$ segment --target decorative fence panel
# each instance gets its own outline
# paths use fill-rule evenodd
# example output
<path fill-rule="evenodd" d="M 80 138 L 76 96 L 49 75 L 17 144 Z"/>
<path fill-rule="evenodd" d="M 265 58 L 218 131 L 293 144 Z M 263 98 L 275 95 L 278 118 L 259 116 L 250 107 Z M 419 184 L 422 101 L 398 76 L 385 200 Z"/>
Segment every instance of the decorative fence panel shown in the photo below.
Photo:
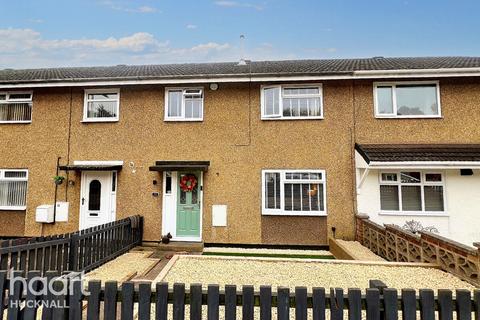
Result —
<path fill-rule="evenodd" d="M 357 215 L 357 229 L 356 236 L 358 241 L 375 253 L 389 261 L 406 262 L 425 262 L 438 264 L 443 270 L 454 274 L 462 279 L 480 287 L 480 247 L 476 249 L 462 244 L 430 232 L 421 231 L 418 235 L 411 233 L 393 225 L 389 225 L 381 226 L 368 219 L 369 216 Z"/>
<path fill-rule="evenodd" d="M 321 288 L 314 288 L 310 291 L 305 287 L 298 287 L 293 290 L 281 286 L 275 290 L 268 286 L 261 286 L 259 291 L 255 291 L 253 286 L 238 287 L 228 284 L 222 291 L 218 285 L 210 285 L 205 289 L 199 284 L 193 284 L 188 288 L 183 284 L 176 283 L 170 288 L 167 283 L 157 283 L 152 287 L 152 283 L 141 283 L 137 285 L 132 282 L 124 282 L 121 286 L 116 282 L 106 282 L 103 289 L 99 281 L 90 281 L 86 287 L 88 291 L 82 291 L 82 283 L 74 278 L 62 278 L 52 279 L 52 273 L 48 273 L 48 278 L 57 292 L 62 292 L 63 288 L 71 289 L 58 294 L 47 293 L 39 294 L 29 289 L 22 293 L 23 287 L 36 288 L 43 280 L 34 277 L 40 272 L 29 273 L 27 277 L 33 282 L 23 283 L 19 281 L 10 282 L 6 277 L 6 271 L 1 271 L 0 276 L 0 299 L 5 302 L 0 309 L 0 316 L 12 320 L 20 319 L 33 320 L 38 314 L 38 307 L 42 307 L 42 319 L 67 319 L 78 320 L 86 318 L 92 320 L 100 319 L 111 320 L 119 319 L 130 320 L 137 318 L 141 320 L 153 319 L 164 320 L 168 319 L 181 320 L 188 318 L 194 320 L 206 319 L 217 320 L 222 317 L 227 320 L 242 319 L 247 320 L 260 319 L 265 320 L 274 319 L 285 320 L 293 318 L 298 320 L 315 319 L 353 320 L 368 319 L 398 319 L 411 320 L 420 318 L 425 320 L 446 319 L 470 320 L 480 318 L 480 291 L 457 290 L 453 292 L 448 290 L 439 290 L 437 297 L 432 289 L 424 289 L 417 292 L 411 289 L 398 290 L 389 288 L 370 288 L 365 290 L 332 288 L 328 290 Z"/>
<path fill-rule="evenodd" d="M 68 234 L 32 238 L 28 239 L 5 240 L 0 243 L 0 269 L 5 270 L 9 269 L 26 271 L 37 270 L 43 274 L 47 271 L 88 271 L 126 252 L 136 245 L 141 244 L 142 239 L 143 221 L 142 216 L 133 216 L 128 218 Z"/>

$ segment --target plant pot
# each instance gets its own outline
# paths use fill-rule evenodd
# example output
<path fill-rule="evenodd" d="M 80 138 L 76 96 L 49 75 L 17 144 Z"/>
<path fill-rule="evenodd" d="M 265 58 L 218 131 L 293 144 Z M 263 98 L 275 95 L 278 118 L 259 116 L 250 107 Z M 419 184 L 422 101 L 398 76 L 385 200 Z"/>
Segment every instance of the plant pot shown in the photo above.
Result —
<path fill-rule="evenodd" d="M 63 180 L 56 180 L 54 181 L 56 185 L 61 185 L 63 182 Z"/>
<path fill-rule="evenodd" d="M 162 241 L 163 244 L 168 244 L 170 242 L 170 238 L 167 236 L 163 236 L 161 241 Z"/>

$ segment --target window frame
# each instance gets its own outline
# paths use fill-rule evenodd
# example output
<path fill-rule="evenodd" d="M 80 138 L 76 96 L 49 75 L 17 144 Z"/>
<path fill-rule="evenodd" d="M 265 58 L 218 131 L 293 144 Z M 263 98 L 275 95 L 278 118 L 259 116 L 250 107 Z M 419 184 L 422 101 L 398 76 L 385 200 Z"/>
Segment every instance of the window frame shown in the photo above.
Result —
<path fill-rule="evenodd" d="M 262 185 L 261 192 L 262 192 L 261 199 L 262 215 L 287 216 L 327 216 L 327 199 L 326 195 L 327 191 L 326 178 L 326 171 L 321 169 L 263 169 L 261 173 L 261 181 Z M 286 173 L 301 173 L 299 172 L 317 173 L 321 174 L 322 179 L 316 180 L 310 180 L 316 183 L 323 184 L 323 196 L 324 210 L 318 211 L 287 211 L 284 209 L 285 205 L 285 183 L 297 182 L 304 183 L 309 180 L 296 179 L 286 179 Z M 268 173 L 280 173 L 280 209 L 272 209 L 266 208 L 266 203 L 267 199 L 265 195 L 266 187 L 266 182 L 265 175 Z"/>
<path fill-rule="evenodd" d="M 9 211 L 21 211 L 26 210 L 27 206 L 28 184 L 29 174 L 28 169 L 0 169 L 0 181 L 26 181 L 27 183 L 26 187 L 27 189 L 25 193 L 25 205 L 23 206 L 1 206 L 0 204 L 0 210 Z M 26 177 L 17 178 L 5 177 L 5 172 L 24 172 L 26 173 Z"/>
<path fill-rule="evenodd" d="M 205 96 L 205 92 L 204 87 L 200 86 L 193 87 L 169 87 L 165 88 L 165 96 L 164 117 L 164 121 L 169 122 L 202 122 L 204 118 L 204 112 L 205 102 L 204 104 Z M 201 102 L 201 117 L 197 118 L 185 118 L 185 90 L 201 90 L 202 95 Z M 168 116 L 169 98 L 169 91 L 178 91 L 180 90 L 182 91 L 181 110 L 181 117 L 172 117 Z"/>
<path fill-rule="evenodd" d="M 320 120 L 324 119 L 323 87 L 323 83 L 309 83 L 301 84 L 295 83 L 297 84 L 281 84 L 261 85 L 260 91 L 261 91 L 260 97 L 261 103 L 261 120 Z M 283 116 L 283 97 L 289 98 L 300 97 L 320 97 L 320 116 L 297 116 L 293 117 Z M 279 107 L 279 115 L 265 115 L 265 96 L 264 89 L 271 89 L 274 88 L 280 88 Z M 302 95 L 296 96 L 288 95 L 284 96 L 284 89 L 287 88 L 319 88 L 319 95 Z"/>
<path fill-rule="evenodd" d="M 396 119 L 406 119 L 411 118 L 415 119 L 428 118 L 442 118 L 441 100 L 440 91 L 440 83 L 437 79 L 436 81 L 403 81 L 381 82 L 373 82 L 373 88 L 374 108 L 375 118 Z M 436 85 L 436 93 L 438 109 L 438 115 L 397 115 L 396 85 Z M 392 86 L 392 99 L 393 113 L 389 114 L 383 114 L 379 112 L 379 105 L 378 101 L 377 88 L 384 86 Z"/>
<path fill-rule="evenodd" d="M 444 171 L 426 170 L 422 170 L 406 168 L 402 170 L 379 170 L 378 176 L 379 186 L 378 192 L 379 196 L 379 202 L 380 214 L 387 215 L 410 215 L 441 216 L 448 215 L 446 193 L 446 175 Z M 421 194 L 421 203 L 422 211 L 403 211 L 402 194 L 402 186 L 420 186 Z M 442 186 L 443 211 L 425 211 L 425 194 L 424 187 L 426 186 Z M 383 185 L 394 185 L 398 186 L 399 210 L 381 210 L 381 200 L 380 187 Z M 401 172 L 419 172 L 421 176 L 421 180 L 420 183 L 401 183 Z M 442 179 L 441 182 L 430 182 L 426 181 L 426 174 L 440 174 Z M 397 174 L 397 181 L 382 181 L 382 174 Z"/>
<path fill-rule="evenodd" d="M 84 89 L 84 98 L 83 117 L 82 122 L 88 123 L 89 122 L 118 122 L 120 115 L 120 88 L 98 88 L 94 89 Z M 102 93 L 117 93 L 116 106 L 117 112 L 116 117 L 90 118 L 88 116 L 88 102 L 95 101 L 99 100 L 92 100 L 88 99 L 88 94 L 100 94 Z M 104 101 L 116 101 L 113 99 L 107 99 Z"/>
<path fill-rule="evenodd" d="M 13 121 L 5 120 L 0 120 L 0 124 L 27 124 L 32 123 L 33 115 L 33 91 L 0 91 L 0 95 L 6 95 L 6 100 L 0 100 L 0 104 L 16 103 L 27 102 L 31 103 L 31 109 L 30 120 L 11 120 Z M 12 94 L 30 94 L 30 97 L 31 96 L 29 100 L 25 99 L 14 99 L 12 100 L 8 98 Z"/>

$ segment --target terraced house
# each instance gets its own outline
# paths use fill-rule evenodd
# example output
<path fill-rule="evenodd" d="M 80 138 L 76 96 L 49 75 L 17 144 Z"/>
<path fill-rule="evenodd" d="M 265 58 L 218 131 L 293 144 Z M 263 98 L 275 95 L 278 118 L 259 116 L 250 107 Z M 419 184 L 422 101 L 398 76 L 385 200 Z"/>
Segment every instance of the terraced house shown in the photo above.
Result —
<path fill-rule="evenodd" d="M 376 222 L 424 227 L 465 243 L 480 240 L 480 128 L 480 58 L 459 57 L 421 58 L 377 58 L 361 59 L 276 61 L 72 68 L 0 71 L 0 232 L 3 237 L 44 235 L 74 231 L 136 214 L 145 216 L 144 241 L 158 241 L 169 232 L 176 241 L 201 241 L 207 243 L 298 245 L 326 245 L 329 236 L 354 238 L 355 213 L 366 213 Z"/>

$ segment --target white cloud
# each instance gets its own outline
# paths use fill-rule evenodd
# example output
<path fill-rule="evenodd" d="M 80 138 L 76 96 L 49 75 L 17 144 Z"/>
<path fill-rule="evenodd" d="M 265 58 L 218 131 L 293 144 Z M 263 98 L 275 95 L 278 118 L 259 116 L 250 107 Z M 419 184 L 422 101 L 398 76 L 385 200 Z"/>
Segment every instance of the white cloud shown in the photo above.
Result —
<path fill-rule="evenodd" d="M 264 9 L 264 7 L 260 5 L 250 3 L 234 1 L 226 0 L 219 0 L 214 2 L 217 6 L 228 7 L 232 8 L 235 7 L 252 8 L 259 11 Z"/>
<path fill-rule="evenodd" d="M 239 43 L 226 43 L 211 41 L 200 43 L 195 43 L 187 47 L 176 46 L 167 39 L 160 39 L 147 32 L 139 32 L 120 37 L 61 39 L 45 39 L 40 32 L 32 29 L 0 29 L 0 69 L 7 68 L 35 68 L 50 67 L 130 64 L 153 64 L 176 63 L 205 62 L 239 61 L 242 52 Z M 296 48 L 290 52 L 276 47 L 274 43 L 264 42 L 252 47 L 247 46 L 244 55 L 245 59 L 254 60 L 273 60 L 307 58 L 329 57 L 335 54 L 336 48 Z"/>
<path fill-rule="evenodd" d="M 30 23 L 34 23 L 39 24 L 44 22 L 44 20 L 42 19 L 28 19 L 27 21 Z"/>
<path fill-rule="evenodd" d="M 153 7 L 144 5 L 144 6 L 133 7 L 129 5 L 119 1 L 105 0 L 99 2 L 100 4 L 105 6 L 111 9 L 116 11 L 120 11 L 132 13 L 154 13 L 159 12 L 159 10 Z"/>
<path fill-rule="evenodd" d="M 190 47 L 175 47 L 167 40 L 160 40 L 150 33 L 140 32 L 122 37 L 110 37 L 102 39 L 91 38 L 73 39 L 44 39 L 40 33 L 31 29 L 0 29 L 0 68 L 16 68 L 41 67 L 99 65 L 124 64 L 139 64 L 185 62 L 216 61 L 237 60 L 236 51 L 229 43 L 210 42 L 197 44 Z"/>
<path fill-rule="evenodd" d="M 197 29 L 197 25 L 191 24 L 187 24 L 186 27 L 188 29 Z"/>

